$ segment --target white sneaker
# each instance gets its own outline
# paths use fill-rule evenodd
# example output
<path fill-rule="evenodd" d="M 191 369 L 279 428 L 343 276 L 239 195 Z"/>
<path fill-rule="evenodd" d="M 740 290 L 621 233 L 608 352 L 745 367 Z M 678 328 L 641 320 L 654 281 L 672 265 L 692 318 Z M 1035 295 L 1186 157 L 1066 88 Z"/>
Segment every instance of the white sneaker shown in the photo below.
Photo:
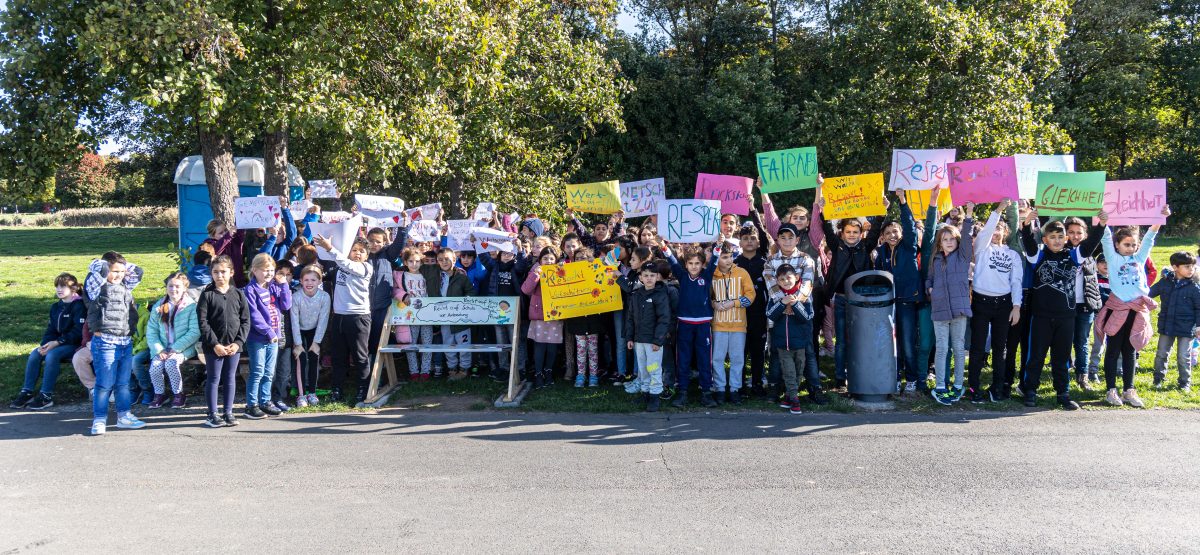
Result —
<path fill-rule="evenodd" d="M 90 434 L 94 436 L 103 435 L 106 431 L 106 421 L 99 419 L 94 419 L 91 427 Z"/>
<path fill-rule="evenodd" d="M 117 428 L 128 429 L 139 429 L 145 427 L 146 423 L 140 420 L 131 412 L 128 412 L 119 418 L 116 425 Z"/>
<path fill-rule="evenodd" d="M 917 382 L 907 382 L 904 389 L 905 393 L 910 394 L 915 394 L 917 387 Z"/>
<path fill-rule="evenodd" d="M 1110 405 L 1117 406 L 1121 406 L 1124 404 L 1120 396 L 1115 388 L 1113 389 L 1109 389 L 1106 396 L 1106 402 Z"/>
<path fill-rule="evenodd" d="M 1135 389 L 1126 389 L 1122 398 L 1123 401 L 1130 406 L 1137 408 L 1144 408 L 1144 404 L 1138 395 Z"/>

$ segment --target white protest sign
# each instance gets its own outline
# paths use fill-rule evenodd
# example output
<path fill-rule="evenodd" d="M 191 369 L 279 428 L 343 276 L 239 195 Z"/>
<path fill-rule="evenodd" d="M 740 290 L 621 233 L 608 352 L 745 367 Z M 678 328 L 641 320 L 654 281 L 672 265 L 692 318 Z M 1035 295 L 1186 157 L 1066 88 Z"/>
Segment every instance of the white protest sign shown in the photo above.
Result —
<path fill-rule="evenodd" d="M 442 209 L 441 203 L 432 203 L 405 210 L 405 212 L 411 220 L 436 220 L 440 214 Z"/>
<path fill-rule="evenodd" d="M 456 251 L 472 250 L 473 246 L 470 240 L 471 228 L 478 226 L 479 222 L 475 220 L 448 220 L 447 223 L 448 228 L 447 233 L 447 244 L 446 246 Z"/>
<path fill-rule="evenodd" d="M 669 242 L 680 243 L 698 243 L 715 241 L 720 235 L 721 200 L 691 199 L 678 200 L 672 199 L 659 202 L 657 216 L 658 234 Z"/>
<path fill-rule="evenodd" d="M 353 243 L 362 225 L 362 218 L 357 216 L 337 223 L 315 223 L 309 224 L 314 237 L 319 235 L 328 239 L 338 251 L 344 254 L 348 254 L 348 250 Z M 333 255 L 321 247 L 317 247 L 318 257 L 323 260 L 336 260 Z"/>
<path fill-rule="evenodd" d="M 335 180 L 308 180 L 309 194 L 309 198 L 339 198 Z"/>
<path fill-rule="evenodd" d="M 438 222 L 434 220 L 418 220 L 413 222 L 409 229 L 408 239 L 415 242 L 436 242 L 440 241 L 440 230 Z"/>
<path fill-rule="evenodd" d="M 241 197 L 235 198 L 235 221 L 237 229 L 273 228 L 281 222 L 281 210 L 278 196 L 260 196 L 258 197 Z"/>
<path fill-rule="evenodd" d="M 506 232 L 485 227 L 474 227 L 470 229 L 470 234 L 474 237 L 473 245 L 477 253 L 492 252 L 500 251 L 507 252 L 514 252 L 513 245 L 514 238 L 512 234 Z"/>
<path fill-rule="evenodd" d="M 313 205 L 313 203 L 307 199 L 299 199 L 301 200 L 292 201 L 289 206 L 289 211 L 295 221 L 300 221 L 307 217 L 308 211 Z"/>
<path fill-rule="evenodd" d="M 1039 155 L 1018 154 L 1014 155 L 1016 167 L 1019 196 L 1024 199 L 1032 199 L 1036 197 L 1038 176 L 1038 172 L 1050 172 L 1069 173 L 1075 171 L 1075 160 L 1073 155 Z"/>
<path fill-rule="evenodd" d="M 891 168 L 888 181 L 888 190 L 929 190 L 941 184 L 948 185 L 948 165 L 956 161 L 956 149 L 894 149 Z"/>
<path fill-rule="evenodd" d="M 386 212 L 394 213 L 398 214 L 403 212 L 405 207 L 403 200 L 394 197 L 370 195 L 359 194 L 355 194 L 355 201 L 361 211 Z"/>
<path fill-rule="evenodd" d="M 404 224 L 404 217 L 403 213 L 393 214 L 386 212 L 376 212 L 364 210 L 359 213 L 364 219 L 364 224 L 369 227 L 390 228 L 402 227 Z"/>
<path fill-rule="evenodd" d="M 476 207 L 473 213 L 474 220 L 481 221 L 491 221 L 496 213 L 496 208 L 494 203 L 488 202 L 480 202 Z"/>
<path fill-rule="evenodd" d="M 657 213 L 658 204 L 665 199 L 665 191 L 664 178 L 650 179 L 620 184 L 620 196 L 623 210 L 626 217 L 633 217 L 646 216 Z"/>
<path fill-rule="evenodd" d="M 323 212 L 320 216 L 320 222 L 325 223 L 336 223 L 345 221 L 352 217 L 352 214 L 342 211 L 331 211 L 327 212 Z"/>

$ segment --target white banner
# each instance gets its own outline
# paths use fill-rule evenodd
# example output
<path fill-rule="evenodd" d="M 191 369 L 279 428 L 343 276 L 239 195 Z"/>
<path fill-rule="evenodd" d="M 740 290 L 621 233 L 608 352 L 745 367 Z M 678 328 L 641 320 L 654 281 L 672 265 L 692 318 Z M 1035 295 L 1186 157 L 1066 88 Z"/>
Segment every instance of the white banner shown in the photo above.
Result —
<path fill-rule="evenodd" d="M 411 220 L 436 220 L 440 214 L 442 209 L 441 203 L 432 203 L 405 210 L 405 212 Z"/>
<path fill-rule="evenodd" d="M 477 253 L 492 252 L 507 252 L 511 253 L 515 252 L 514 235 L 506 232 L 485 227 L 472 227 L 470 233 L 474 237 L 473 245 Z"/>
<path fill-rule="evenodd" d="M 281 210 L 278 196 L 259 196 L 257 197 L 241 197 L 235 198 L 235 223 L 237 229 L 247 229 L 270 228 L 277 227 L 281 220 Z"/>
<path fill-rule="evenodd" d="M 720 234 L 721 200 L 693 199 L 678 200 L 672 199 L 659 202 L 657 220 L 658 234 L 669 242 L 678 243 L 699 243 L 716 241 Z"/>
<path fill-rule="evenodd" d="M 309 223 L 314 237 L 319 235 L 328 239 L 338 251 L 348 255 L 348 249 L 353 243 L 362 225 L 362 218 L 357 216 L 337 223 Z M 319 259 L 332 261 L 336 258 L 324 249 L 317 247 Z"/>
<path fill-rule="evenodd" d="M 355 194 L 355 201 L 361 211 L 386 212 L 399 214 L 403 212 L 405 207 L 404 201 L 396 197 Z"/>
<path fill-rule="evenodd" d="M 657 213 L 659 203 L 665 200 L 665 191 L 664 178 L 651 179 L 620 184 L 620 193 L 622 208 L 626 217 L 635 217 L 646 216 Z"/>
<path fill-rule="evenodd" d="M 448 228 L 447 233 L 447 246 L 456 251 L 461 251 L 472 250 L 473 246 L 470 240 L 471 231 L 473 227 L 477 227 L 480 223 L 475 220 L 448 220 L 447 223 Z"/>
<path fill-rule="evenodd" d="M 1075 160 L 1073 155 L 1039 155 L 1018 154 L 1014 156 L 1016 166 L 1019 196 L 1024 199 L 1032 199 L 1036 197 L 1038 176 L 1038 172 L 1062 172 L 1069 173 L 1075 171 Z"/>

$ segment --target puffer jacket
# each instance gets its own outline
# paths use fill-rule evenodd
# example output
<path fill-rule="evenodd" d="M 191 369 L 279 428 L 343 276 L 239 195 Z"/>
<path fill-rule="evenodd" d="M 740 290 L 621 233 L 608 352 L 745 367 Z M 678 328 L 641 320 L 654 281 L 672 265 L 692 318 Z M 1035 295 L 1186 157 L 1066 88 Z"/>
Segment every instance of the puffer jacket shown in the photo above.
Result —
<path fill-rule="evenodd" d="M 156 357 L 165 350 L 169 350 L 179 353 L 185 358 L 190 358 L 196 355 L 200 334 L 196 310 L 196 304 L 189 296 L 185 294 L 168 322 L 164 322 L 160 311 L 166 299 L 161 299 L 154 304 L 147 319 L 146 339 L 151 358 Z M 168 344 L 168 327 L 173 327 L 174 342 Z"/>
<path fill-rule="evenodd" d="M 662 347 L 667 339 L 674 316 L 671 309 L 667 285 L 659 283 L 654 289 L 636 288 L 629 294 L 629 303 L 625 312 L 625 333 L 628 340 L 637 343 L 648 343 Z"/>
<path fill-rule="evenodd" d="M 1200 326 L 1200 274 L 1195 274 L 1189 279 L 1176 278 L 1172 271 L 1164 269 L 1161 279 L 1150 288 L 1149 296 L 1161 298 L 1158 322 L 1158 334 L 1166 336 L 1185 337 L 1194 335 L 1194 329 Z"/>
<path fill-rule="evenodd" d="M 110 283 L 106 281 L 98 290 L 96 296 L 88 307 L 87 323 L 92 335 L 101 334 L 122 337 L 131 337 L 137 328 L 138 318 L 138 310 L 132 295 L 131 290 L 122 283 Z"/>
<path fill-rule="evenodd" d="M 926 283 L 927 290 L 931 290 L 930 298 L 931 316 L 934 321 L 948 321 L 961 316 L 972 317 L 970 279 L 971 265 L 974 259 L 973 242 L 970 232 L 973 222 L 971 218 L 965 218 L 962 225 L 962 235 L 957 249 L 948 256 L 939 250 L 934 255 L 930 262 Z M 935 249 L 938 248 L 935 231 Z"/>

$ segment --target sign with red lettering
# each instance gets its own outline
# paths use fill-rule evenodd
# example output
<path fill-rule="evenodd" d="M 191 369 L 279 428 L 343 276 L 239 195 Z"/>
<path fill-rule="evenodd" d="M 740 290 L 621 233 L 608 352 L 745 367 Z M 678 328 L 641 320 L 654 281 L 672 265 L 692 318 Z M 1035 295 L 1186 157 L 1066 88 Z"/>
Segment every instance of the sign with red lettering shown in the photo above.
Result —
<path fill-rule="evenodd" d="M 1096 216 L 1103 206 L 1105 195 L 1106 172 L 1101 171 L 1072 173 L 1062 172 L 1050 172 L 1040 171 L 1038 177 L 1035 204 L 1040 216 L 1076 216 L 1089 217 Z"/>
<path fill-rule="evenodd" d="M 889 190 L 929 190 L 939 185 L 948 183 L 948 165 L 955 161 L 956 149 L 894 149 L 893 154 L 891 172 L 889 176 Z"/>
<path fill-rule="evenodd" d="M 1108 212 L 1108 225 L 1157 225 L 1166 223 L 1166 217 L 1162 215 L 1162 211 L 1167 202 L 1166 188 L 1167 184 L 1166 179 L 1107 181 L 1105 187 L 1103 209 Z"/>
<path fill-rule="evenodd" d="M 750 178 L 738 176 L 699 173 L 697 179 L 695 194 L 695 199 L 716 200 L 721 202 L 721 214 L 735 214 L 744 216 L 749 215 L 750 204 L 749 197 L 753 182 Z"/>
<path fill-rule="evenodd" d="M 1019 196 L 1015 159 L 1011 157 L 1002 157 L 956 162 L 949 164 L 950 182 L 950 192 L 953 199 L 961 205 L 968 202 L 981 203 L 999 202 L 1006 198 L 1015 201 Z"/>

